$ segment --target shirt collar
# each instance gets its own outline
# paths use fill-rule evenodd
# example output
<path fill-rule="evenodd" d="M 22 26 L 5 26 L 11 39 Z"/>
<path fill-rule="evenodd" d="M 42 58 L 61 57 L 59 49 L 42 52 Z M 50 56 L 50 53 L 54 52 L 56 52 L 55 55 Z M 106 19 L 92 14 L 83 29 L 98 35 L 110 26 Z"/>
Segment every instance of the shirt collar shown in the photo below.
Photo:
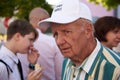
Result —
<path fill-rule="evenodd" d="M 91 54 L 88 58 L 88 59 L 85 64 L 85 66 L 83 66 L 83 70 L 89 75 L 92 77 L 95 75 L 94 72 L 96 69 L 98 63 L 100 59 L 103 49 L 103 47 L 101 43 L 96 39 L 97 40 L 97 44 L 95 48 Z"/>
<path fill-rule="evenodd" d="M 100 43 L 96 38 L 97 44 L 95 48 L 88 58 L 87 58 L 85 63 L 83 67 L 84 70 L 88 73 L 92 65 L 95 60 L 96 56 L 97 56 L 99 51 L 100 51 L 101 45 Z"/>
<path fill-rule="evenodd" d="M 4 45 L 1 47 L 1 51 L 3 51 L 2 54 L 3 52 L 2 56 L 7 56 L 11 59 L 17 64 L 18 62 L 18 57 L 10 50 L 5 46 Z"/>

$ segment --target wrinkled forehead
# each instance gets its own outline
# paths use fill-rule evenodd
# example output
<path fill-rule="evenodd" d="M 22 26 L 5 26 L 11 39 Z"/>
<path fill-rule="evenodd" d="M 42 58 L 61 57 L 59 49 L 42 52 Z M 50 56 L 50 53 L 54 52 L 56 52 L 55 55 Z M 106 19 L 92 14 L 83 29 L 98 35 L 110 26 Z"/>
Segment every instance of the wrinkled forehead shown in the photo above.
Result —
<path fill-rule="evenodd" d="M 52 25 L 52 29 L 53 33 L 55 31 L 72 31 L 76 29 L 79 29 L 81 26 L 80 25 L 75 23 L 67 24 L 59 24 L 53 23 Z"/>

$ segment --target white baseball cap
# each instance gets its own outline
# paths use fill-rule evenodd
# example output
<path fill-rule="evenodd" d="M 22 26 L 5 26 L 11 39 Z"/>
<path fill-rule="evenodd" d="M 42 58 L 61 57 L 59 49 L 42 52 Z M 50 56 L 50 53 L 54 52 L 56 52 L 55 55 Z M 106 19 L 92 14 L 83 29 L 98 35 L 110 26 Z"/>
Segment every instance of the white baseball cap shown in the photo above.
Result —
<path fill-rule="evenodd" d="M 84 3 L 80 2 L 80 0 L 61 0 L 63 1 L 58 4 L 58 6 L 57 4 L 53 10 L 51 17 L 41 21 L 37 24 L 40 24 L 44 22 L 46 22 L 59 23 L 64 24 L 72 22 L 80 18 L 84 18 L 89 20 L 92 21 L 92 17 L 91 13 L 89 9 Z"/>

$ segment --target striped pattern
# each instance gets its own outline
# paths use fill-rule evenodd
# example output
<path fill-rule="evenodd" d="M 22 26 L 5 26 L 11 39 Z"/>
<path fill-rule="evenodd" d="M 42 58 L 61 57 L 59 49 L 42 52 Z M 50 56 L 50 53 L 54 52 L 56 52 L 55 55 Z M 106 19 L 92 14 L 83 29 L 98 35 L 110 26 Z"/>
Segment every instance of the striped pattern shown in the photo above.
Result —
<path fill-rule="evenodd" d="M 98 52 L 98 53 L 95 58 L 91 65 L 89 70 L 87 71 L 85 68 L 86 64 L 88 66 L 87 62 L 88 61 L 90 60 L 88 59 L 86 59 L 88 60 L 83 62 L 80 66 L 76 68 L 75 66 L 74 68 L 74 72 L 72 72 L 73 68 L 73 67 L 72 63 L 73 64 L 70 59 L 66 58 L 65 59 L 63 64 L 62 75 L 62 80 L 120 80 L 120 79 L 117 78 L 120 77 L 120 57 L 115 53 L 109 49 L 105 47 L 104 48 L 101 44 L 101 48 Z M 75 76 L 75 77 L 72 76 L 76 75 Z"/>

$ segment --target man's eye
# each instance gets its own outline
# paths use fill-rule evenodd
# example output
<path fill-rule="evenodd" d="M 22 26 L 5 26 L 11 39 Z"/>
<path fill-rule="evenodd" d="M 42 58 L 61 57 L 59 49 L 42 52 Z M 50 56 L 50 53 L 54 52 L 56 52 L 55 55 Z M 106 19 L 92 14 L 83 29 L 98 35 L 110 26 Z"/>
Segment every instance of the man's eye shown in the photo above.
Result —
<path fill-rule="evenodd" d="M 66 31 L 66 33 L 69 33 L 71 31 Z"/>
<path fill-rule="evenodd" d="M 66 34 L 70 33 L 70 31 L 64 31 L 65 35 Z"/>
<path fill-rule="evenodd" d="M 30 39 L 29 38 L 30 42 L 34 42 L 34 39 Z"/>

